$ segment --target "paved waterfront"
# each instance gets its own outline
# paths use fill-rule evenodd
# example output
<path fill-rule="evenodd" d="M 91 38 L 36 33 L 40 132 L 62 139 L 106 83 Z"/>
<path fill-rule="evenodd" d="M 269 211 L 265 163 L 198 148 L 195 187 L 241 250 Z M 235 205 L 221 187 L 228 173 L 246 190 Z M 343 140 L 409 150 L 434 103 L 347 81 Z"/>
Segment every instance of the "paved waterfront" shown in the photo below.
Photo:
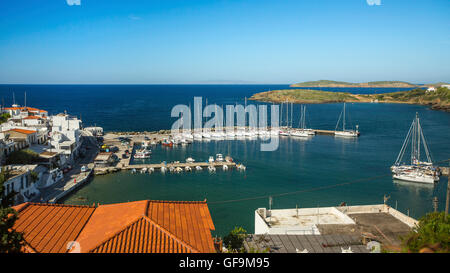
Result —
<path fill-rule="evenodd" d="M 32 201 L 37 202 L 51 202 L 58 201 L 54 199 L 62 195 L 62 193 L 67 192 L 72 190 L 74 186 L 78 183 L 85 182 L 84 180 L 89 176 L 91 172 L 81 172 L 81 167 L 84 165 L 88 166 L 91 171 L 94 165 L 92 163 L 94 159 L 98 152 L 98 147 L 96 139 L 92 136 L 85 135 L 81 137 L 82 141 L 82 145 L 86 150 L 86 154 L 84 158 L 78 158 L 72 168 L 68 173 L 64 174 L 64 179 L 54 184 L 49 187 L 40 190 L 41 194 Z"/>

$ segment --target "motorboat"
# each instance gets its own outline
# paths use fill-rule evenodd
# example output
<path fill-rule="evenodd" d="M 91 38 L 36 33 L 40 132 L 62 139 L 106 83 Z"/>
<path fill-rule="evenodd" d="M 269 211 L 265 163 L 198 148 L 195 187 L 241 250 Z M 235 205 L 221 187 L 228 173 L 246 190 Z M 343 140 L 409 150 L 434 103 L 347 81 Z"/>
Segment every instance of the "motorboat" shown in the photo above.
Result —
<path fill-rule="evenodd" d="M 173 146 L 173 142 L 172 141 L 168 139 L 164 139 L 162 142 L 163 147 L 164 146 L 171 147 Z"/>
<path fill-rule="evenodd" d="M 209 171 L 211 172 L 215 172 L 216 170 L 216 169 L 213 165 L 209 165 L 208 168 Z"/>
<path fill-rule="evenodd" d="M 196 160 L 191 157 L 187 158 L 186 161 L 187 163 L 191 163 L 196 162 L 194 161 Z"/>
<path fill-rule="evenodd" d="M 135 159 L 145 159 L 150 158 L 151 154 L 151 151 L 144 149 L 143 149 L 136 151 L 136 152 L 134 156 Z"/>
<path fill-rule="evenodd" d="M 216 161 L 219 162 L 223 162 L 224 161 L 223 156 L 222 154 L 216 154 Z"/>

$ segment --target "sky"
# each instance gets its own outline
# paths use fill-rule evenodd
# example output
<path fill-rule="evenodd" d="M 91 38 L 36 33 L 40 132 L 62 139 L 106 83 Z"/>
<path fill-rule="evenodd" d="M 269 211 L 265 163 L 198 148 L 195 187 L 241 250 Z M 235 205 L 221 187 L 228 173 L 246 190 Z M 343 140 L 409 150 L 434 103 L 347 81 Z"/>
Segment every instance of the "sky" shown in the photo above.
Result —
<path fill-rule="evenodd" d="M 132 0 L 53 0 L 49 1 L 21 0 L 0 0 L 0 84 L 14 83 L 27 84 L 210 84 L 216 83 L 245 84 L 281 84 L 324 79 L 355 82 L 386 80 L 400 80 L 415 83 L 450 82 L 450 2 L 446 0 L 243 0 L 183 0 L 140 1 Z"/>

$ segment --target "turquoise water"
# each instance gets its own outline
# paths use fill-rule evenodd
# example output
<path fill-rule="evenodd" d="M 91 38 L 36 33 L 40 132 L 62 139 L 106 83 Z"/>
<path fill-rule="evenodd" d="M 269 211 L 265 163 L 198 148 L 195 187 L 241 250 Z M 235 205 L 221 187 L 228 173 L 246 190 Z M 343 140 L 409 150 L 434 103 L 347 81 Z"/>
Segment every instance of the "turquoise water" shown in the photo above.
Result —
<path fill-rule="evenodd" d="M 440 209 L 444 208 L 447 178 L 443 176 L 437 186 L 426 186 L 409 183 L 397 184 L 392 181 L 389 168 L 395 160 L 416 112 L 420 115 L 424 133 L 435 162 L 450 158 L 450 113 L 431 110 L 424 106 L 413 105 L 357 103 L 347 105 L 348 126 L 359 124 L 361 135 L 358 139 L 345 139 L 319 135 L 307 140 L 280 137 L 280 148 L 273 152 L 260 152 L 260 140 L 195 142 L 191 145 L 170 149 L 159 146 L 153 150 L 152 162 L 183 160 L 190 156 L 199 161 L 207 160 L 210 155 L 222 153 L 247 166 L 246 172 L 216 170 L 216 174 L 210 174 L 206 171 L 176 174 L 133 174 L 125 172 L 96 177 L 88 184 L 67 198 L 64 203 L 73 204 L 112 203 L 148 199 L 173 200 L 207 200 L 216 229 L 216 234 L 223 236 L 236 225 L 242 226 L 250 232 L 254 230 L 254 211 L 259 207 L 269 207 L 268 196 L 273 195 L 273 208 L 313 207 L 338 205 L 342 202 L 352 205 L 382 203 L 384 194 L 390 195 L 389 204 L 403 212 L 417 218 L 432 210 L 432 197 L 438 196 Z M 54 114 L 65 110 L 82 117 L 84 124 L 103 126 L 107 131 L 136 130 L 134 131 L 169 129 L 176 118 L 170 118 L 170 111 L 173 106 L 180 103 L 193 105 L 193 96 L 201 96 L 210 103 L 227 104 L 243 103 L 245 98 L 257 92 L 284 88 L 288 85 L 32 85 L 0 85 L 0 93 L 6 104 L 11 104 L 13 90 L 18 104 L 23 104 L 23 92 L 27 91 L 27 105 L 45 109 Z M 343 104 L 322 104 L 318 105 L 307 105 L 307 126 L 317 129 L 334 129 Z M 373 92 L 379 93 L 397 91 L 392 89 L 361 90 L 351 89 L 352 93 Z M 296 104 L 294 111 L 294 126 L 298 125 L 299 108 Z M 326 91 L 349 91 L 346 87 Z M 333 185 L 355 181 L 359 182 L 333 187 Z M 222 201 L 245 199 L 232 202 Z M 296 194 L 278 195 L 292 192 Z"/>
<path fill-rule="evenodd" d="M 162 174 L 158 172 L 153 174 L 132 174 L 128 172 L 96 177 L 89 185 L 80 190 L 64 202 L 72 204 L 109 203 L 146 199 L 173 200 L 202 200 L 206 198 L 215 224 L 217 234 L 222 236 L 237 225 L 242 226 L 252 232 L 254 228 L 254 210 L 260 207 L 268 207 L 268 196 L 273 196 L 273 208 L 309 207 L 338 205 L 342 202 L 352 205 L 382 203 L 384 194 L 390 195 L 389 204 L 414 217 L 419 217 L 432 210 L 432 197 L 439 196 L 441 210 L 444 206 L 447 177 L 442 177 L 440 182 L 435 186 L 422 186 L 410 183 L 394 183 L 390 175 L 389 168 L 397 155 L 416 111 L 421 117 L 423 128 L 435 161 L 447 160 L 450 150 L 449 136 L 450 130 L 449 113 L 428 110 L 426 107 L 409 105 L 371 104 L 353 104 L 348 106 L 354 123 L 359 123 L 362 134 L 358 139 L 337 138 L 333 136 L 318 135 L 307 139 L 280 137 L 279 149 L 273 152 L 260 152 L 261 140 L 235 140 L 195 142 L 191 145 L 172 148 L 158 146 L 154 148 L 152 158 L 138 162 L 184 161 L 188 157 L 192 157 L 198 161 L 206 161 L 210 155 L 218 153 L 231 156 L 234 160 L 247 166 L 247 170 L 243 172 L 235 170 L 226 171 L 218 170 L 213 175 L 206 171 L 176 174 Z M 316 124 L 315 128 L 327 129 L 334 128 L 342 104 L 308 105 L 310 123 Z M 355 183 L 333 187 L 333 185 L 355 181 Z"/>

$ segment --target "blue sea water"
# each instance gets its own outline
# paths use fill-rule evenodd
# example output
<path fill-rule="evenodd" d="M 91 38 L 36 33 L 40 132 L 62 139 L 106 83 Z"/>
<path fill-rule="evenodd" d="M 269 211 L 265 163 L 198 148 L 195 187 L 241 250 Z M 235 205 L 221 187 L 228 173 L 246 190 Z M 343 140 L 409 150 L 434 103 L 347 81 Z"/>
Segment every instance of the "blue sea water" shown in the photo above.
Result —
<path fill-rule="evenodd" d="M 382 203 L 384 194 L 391 195 L 388 204 L 417 218 L 432 210 L 432 198 L 437 195 L 440 209 L 444 209 L 447 178 L 442 176 L 441 181 L 433 187 L 411 183 L 394 183 L 390 175 L 389 167 L 395 160 L 411 123 L 417 111 L 421 119 L 423 130 L 435 162 L 446 160 L 450 154 L 450 113 L 431 110 L 427 106 L 375 103 L 347 104 L 348 126 L 359 125 L 361 136 L 356 139 L 347 139 L 318 135 L 306 140 L 281 137 L 279 148 L 272 152 L 260 152 L 261 140 L 236 140 L 195 142 L 191 145 L 172 149 L 159 146 L 153 149 L 152 162 L 183 160 L 190 156 L 199 161 L 206 161 L 211 154 L 222 153 L 247 166 L 246 172 L 218 170 L 214 175 L 206 171 L 176 174 L 132 174 L 125 172 L 96 177 L 88 184 L 63 201 L 72 204 L 112 203 L 146 199 L 173 200 L 200 200 L 207 199 L 216 229 L 215 233 L 222 236 L 235 226 L 241 226 L 253 233 L 254 211 L 259 207 L 268 207 L 268 197 L 273 195 L 273 208 L 332 206 L 345 202 L 350 205 Z M 177 104 L 193 104 L 193 96 L 201 96 L 210 103 L 222 105 L 240 103 L 256 92 L 286 88 L 288 85 L 33 85 L 0 85 L 0 95 L 9 105 L 15 92 L 16 103 L 23 104 L 23 92 L 27 91 L 27 105 L 45 109 L 54 114 L 66 110 L 70 113 L 81 116 L 85 124 L 102 126 L 108 131 L 132 130 L 136 131 L 169 129 L 175 118 L 170 118 L 170 109 Z M 334 129 L 343 104 L 307 104 L 307 126 L 317 129 Z M 298 125 L 299 105 L 294 105 L 294 126 Z M 398 91 L 390 89 L 376 89 L 376 93 Z M 337 88 L 330 91 L 348 91 L 348 89 Z M 353 92 L 362 94 L 362 89 Z"/>

